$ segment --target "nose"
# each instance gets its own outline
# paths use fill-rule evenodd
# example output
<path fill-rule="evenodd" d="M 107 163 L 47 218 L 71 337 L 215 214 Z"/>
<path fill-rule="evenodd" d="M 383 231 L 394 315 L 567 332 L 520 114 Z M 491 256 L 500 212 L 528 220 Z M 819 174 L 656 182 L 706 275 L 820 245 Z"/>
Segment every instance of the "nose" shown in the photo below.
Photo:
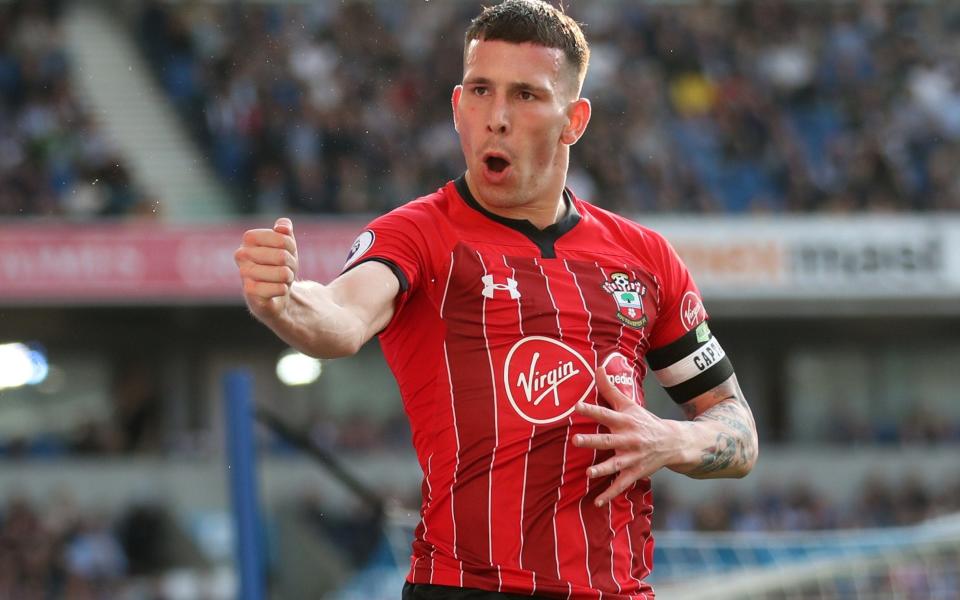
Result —
<path fill-rule="evenodd" d="M 488 119 L 487 129 L 492 133 L 503 135 L 507 134 L 509 130 L 509 108 L 507 102 L 502 98 L 498 98 L 492 103 Z"/>

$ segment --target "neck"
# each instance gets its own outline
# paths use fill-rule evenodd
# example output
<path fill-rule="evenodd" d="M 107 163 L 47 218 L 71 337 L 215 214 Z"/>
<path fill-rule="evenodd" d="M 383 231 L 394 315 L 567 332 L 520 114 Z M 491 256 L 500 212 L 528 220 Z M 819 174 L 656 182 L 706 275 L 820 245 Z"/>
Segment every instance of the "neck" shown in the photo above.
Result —
<path fill-rule="evenodd" d="M 561 220 L 568 212 L 567 204 L 564 199 L 563 188 L 562 184 L 558 189 L 551 189 L 542 195 L 542 199 L 536 198 L 522 204 L 511 206 L 503 206 L 492 204 L 484 199 L 478 192 L 478 188 L 472 182 L 471 174 L 468 169 L 466 173 L 466 181 L 471 193 L 476 201 L 485 209 L 492 213 L 509 219 L 526 220 L 541 230 Z"/>

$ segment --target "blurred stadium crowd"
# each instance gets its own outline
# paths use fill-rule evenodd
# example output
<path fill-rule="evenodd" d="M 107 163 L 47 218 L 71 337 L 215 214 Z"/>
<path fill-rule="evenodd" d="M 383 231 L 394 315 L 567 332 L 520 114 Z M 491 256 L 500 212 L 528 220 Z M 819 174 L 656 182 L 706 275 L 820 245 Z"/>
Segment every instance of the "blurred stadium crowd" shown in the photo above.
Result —
<path fill-rule="evenodd" d="M 803 480 L 789 485 L 768 485 L 753 494 L 730 493 L 692 503 L 674 497 L 666 485 L 655 488 L 656 506 L 654 517 L 654 531 L 806 531 L 904 526 L 960 510 L 960 479 L 942 482 L 940 486 L 932 486 L 908 475 L 893 477 L 888 474 L 874 474 L 866 479 L 859 490 L 848 503 L 832 501 Z"/>
<path fill-rule="evenodd" d="M 184 565 L 181 552 L 175 551 L 167 512 L 160 506 L 148 504 L 132 505 L 120 514 L 110 515 L 81 508 L 66 494 L 40 500 L 14 494 L 7 497 L 0 509 L 0 597 L 21 600 L 39 600 L 49 598 L 68 598 L 78 600 L 92 600 L 100 598 L 174 598 L 164 592 L 164 585 L 159 576 L 164 570 Z"/>
<path fill-rule="evenodd" d="M 95 117 L 88 112 L 78 98 L 71 82 L 71 58 L 65 46 L 59 17 L 62 10 L 60 2 L 0 2 L 0 216 L 43 216 L 83 218 L 146 214 L 144 194 L 135 184 L 124 161 L 105 136 Z"/>
<path fill-rule="evenodd" d="M 587 23 L 593 47 L 592 68 L 585 93 L 595 104 L 589 136 L 576 148 L 572 184 L 582 195 L 619 212 L 772 212 L 953 210 L 960 207 L 960 187 L 951 169 L 960 159 L 960 92 L 955 82 L 960 63 L 960 7 L 954 4 L 865 1 L 854 3 L 691 3 L 679 7 L 623 3 L 614 11 L 606 3 L 572 4 L 569 12 Z M 451 86 L 460 79 L 462 40 L 446 34 L 473 14 L 473 3 L 170 3 L 146 1 L 131 24 L 160 82 L 206 149 L 218 173 L 233 186 L 242 208 L 249 211 L 297 210 L 312 213 L 380 212 L 441 185 L 463 168 L 447 108 Z M 146 205 L 124 165 L 70 89 L 70 62 L 55 21 L 61 2 L 13 2 L 0 5 L 0 160 L 3 174 L 0 214 L 126 214 Z"/>
<path fill-rule="evenodd" d="M 27 600 L 64 597 L 79 600 L 99 598 L 125 598 L 138 599 L 203 597 L 177 591 L 178 585 L 165 573 L 192 565 L 191 543 L 179 538 L 168 511 L 158 504 L 138 504 L 112 516 L 78 508 L 67 495 L 41 500 L 13 494 L 0 507 L 0 597 Z M 933 489 L 909 477 L 893 479 L 879 475 L 867 481 L 849 504 L 832 503 L 805 483 L 796 483 L 787 488 L 769 487 L 751 497 L 734 494 L 706 499 L 691 504 L 673 498 L 667 486 L 656 488 L 655 532 L 689 531 L 806 531 L 904 526 L 960 510 L 960 479 Z M 353 568 L 360 568 L 375 550 L 378 524 L 361 510 L 354 514 L 331 514 L 312 493 L 305 493 L 293 506 L 308 525 L 334 541 Z"/>
<path fill-rule="evenodd" d="M 956 4 L 865 1 L 848 3 L 716 2 L 652 5 L 641 3 L 570 3 L 569 12 L 586 23 L 594 54 L 585 92 L 595 107 L 589 133 L 574 152 L 573 187 L 584 196 L 617 211 L 773 212 L 950 210 L 960 208 L 960 189 L 951 169 L 960 159 L 960 91 L 955 83 L 960 63 L 960 8 Z M 463 169 L 448 109 L 450 89 L 461 73 L 462 39 L 446 34 L 472 15 L 475 3 L 315 3 L 308 5 L 149 2 L 139 17 L 140 39 L 163 84 L 206 145 L 219 173 L 242 190 L 248 209 L 266 211 L 291 207 L 307 212 L 379 212 L 439 186 Z"/>

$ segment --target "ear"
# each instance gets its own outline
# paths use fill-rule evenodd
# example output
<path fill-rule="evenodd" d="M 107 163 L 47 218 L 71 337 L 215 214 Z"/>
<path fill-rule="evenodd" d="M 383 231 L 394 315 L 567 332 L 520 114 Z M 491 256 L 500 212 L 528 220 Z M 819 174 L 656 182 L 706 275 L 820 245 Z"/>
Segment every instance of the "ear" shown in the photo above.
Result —
<path fill-rule="evenodd" d="M 454 87 L 452 94 L 451 101 L 455 129 L 459 134 L 459 129 L 458 108 L 463 89 L 462 85 L 458 85 Z"/>
<path fill-rule="evenodd" d="M 592 110 L 590 101 L 585 98 L 580 98 L 571 102 L 567 109 L 568 122 L 562 131 L 560 141 L 567 145 L 572 145 L 576 143 L 583 134 L 590 119 Z"/>

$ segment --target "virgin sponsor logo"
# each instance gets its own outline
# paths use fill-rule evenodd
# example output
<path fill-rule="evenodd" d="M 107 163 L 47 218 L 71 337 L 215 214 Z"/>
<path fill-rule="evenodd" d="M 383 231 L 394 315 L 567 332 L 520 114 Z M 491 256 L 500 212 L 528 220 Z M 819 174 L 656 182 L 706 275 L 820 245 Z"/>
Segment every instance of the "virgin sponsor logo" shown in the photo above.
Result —
<path fill-rule="evenodd" d="M 689 331 L 706 319 L 706 311 L 699 296 L 695 292 L 689 291 L 684 294 L 681 302 L 680 313 L 680 317 L 685 330 Z"/>
<path fill-rule="evenodd" d="M 541 336 L 530 336 L 519 341 L 510 349 L 504 364 L 504 381 L 507 397 L 511 405 L 522 418 L 532 423 L 539 424 L 551 423 L 565 418 L 572 413 L 576 403 L 586 398 L 595 386 L 593 370 L 584 358 L 575 350 L 558 340 Z"/>
<path fill-rule="evenodd" d="M 353 243 L 349 252 L 343 268 L 347 268 L 356 262 L 373 246 L 375 239 L 375 233 L 371 230 L 366 230 L 359 235 Z"/>

